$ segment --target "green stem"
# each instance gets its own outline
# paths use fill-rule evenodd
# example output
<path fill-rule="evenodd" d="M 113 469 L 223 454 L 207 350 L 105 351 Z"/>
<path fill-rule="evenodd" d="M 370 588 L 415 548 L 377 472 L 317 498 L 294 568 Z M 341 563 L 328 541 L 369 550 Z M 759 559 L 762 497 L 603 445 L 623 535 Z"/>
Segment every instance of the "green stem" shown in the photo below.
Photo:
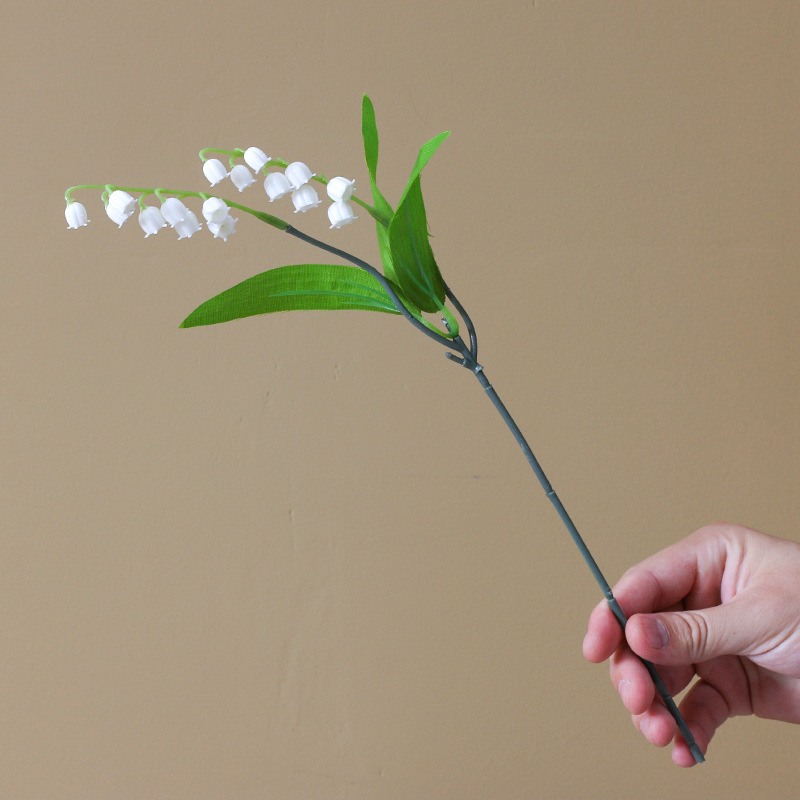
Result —
<path fill-rule="evenodd" d="M 219 155 L 225 155 L 229 156 L 229 163 L 235 158 L 241 157 L 243 155 L 244 151 L 240 149 L 229 150 L 216 148 L 203 148 L 199 153 L 199 157 L 204 162 L 208 160 L 206 153 L 211 153 Z"/>
<path fill-rule="evenodd" d="M 285 232 L 290 227 L 289 223 L 279 218 L 261 211 L 256 210 L 233 201 L 228 200 L 224 198 L 220 198 L 230 207 L 239 209 L 274 227 Z"/>
<path fill-rule="evenodd" d="M 307 243 L 343 259 L 362 269 L 375 277 L 386 291 L 395 306 L 411 324 L 427 336 L 448 348 L 460 352 L 464 343 L 456 344 L 453 337 L 437 329 L 426 320 L 413 313 L 402 301 L 397 293 L 396 288 L 382 273 L 363 260 L 347 252 L 308 235 L 294 228 L 288 224 L 284 231 Z"/>
<path fill-rule="evenodd" d="M 86 184 L 81 185 L 76 185 L 69 188 L 65 191 L 65 199 L 67 203 L 73 202 L 70 196 L 73 191 L 81 190 L 86 189 L 104 189 L 106 185 Z"/>
<path fill-rule="evenodd" d="M 365 209 L 379 224 L 388 229 L 391 222 L 391 217 L 379 211 L 378 209 L 362 200 L 355 195 L 353 195 L 350 200 Z"/>

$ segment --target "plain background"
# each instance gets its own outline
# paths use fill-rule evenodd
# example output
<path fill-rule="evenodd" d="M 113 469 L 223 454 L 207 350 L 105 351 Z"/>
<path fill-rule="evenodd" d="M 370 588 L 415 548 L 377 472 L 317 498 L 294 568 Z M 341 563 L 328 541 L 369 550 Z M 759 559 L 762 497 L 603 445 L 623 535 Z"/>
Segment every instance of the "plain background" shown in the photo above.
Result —
<path fill-rule="evenodd" d="M 362 2 L 79 2 L 10 4 L 2 25 L 4 192 L 2 327 L 2 535 L 0 539 L 0 799 L 441 798 L 789 797 L 797 791 L 799 728 L 755 719 L 733 719 L 716 735 L 704 766 L 684 772 L 634 732 L 603 667 L 584 663 L 579 649 L 598 590 L 503 425 L 473 378 L 399 318 L 363 313 L 286 314 L 191 331 L 177 326 L 197 303 L 270 266 L 318 259 L 317 253 L 244 215 L 227 244 L 202 233 L 182 242 L 169 230 L 145 241 L 134 219 L 119 230 L 105 217 L 98 191 L 79 192 L 93 223 L 77 232 L 65 228 L 62 193 L 78 182 L 204 189 L 198 150 L 254 146 L 368 188 L 360 141 L 360 96 L 372 95 L 381 134 L 380 185 L 396 201 L 421 143 L 443 130 L 453 131 L 422 176 L 435 252 L 444 274 L 477 323 L 485 370 L 518 421 L 608 577 L 708 522 L 727 519 L 792 539 L 799 536 L 800 164 L 800 3 L 763 0 Z M 373 226 L 366 217 L 342 231 L 329 231 L 323 209 L 294 217 L 287 202 L 280 210 L 304 231 L 376 261 Z M 267 209 L 264 191 L 256 185 L 235 199 Z"/>

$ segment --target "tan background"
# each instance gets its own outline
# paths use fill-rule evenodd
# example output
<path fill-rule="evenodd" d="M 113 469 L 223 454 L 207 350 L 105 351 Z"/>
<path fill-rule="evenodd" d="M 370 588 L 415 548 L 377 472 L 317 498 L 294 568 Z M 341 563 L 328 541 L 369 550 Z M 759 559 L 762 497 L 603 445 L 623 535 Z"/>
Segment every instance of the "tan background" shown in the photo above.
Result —
<path fill-rule="evenodd" d="M 0 798 L 353 798 L 790 797 L 797 791 L 799 730 L 779 723 L 734 719 L 716 736 L 705 767 L 682 772 L 635 733 L 602 667 L 585 664 L 579 651 L 587 617 L 599 593 L 511 439 L 474 380 L 401 320 L 374 314 L 289 314 L 189 332 L 176 325 L 201 300 L 266 267 L 317 258 L 314 252 L 247 217 L 226 245 L 203 234 L 179 243 L 169 230 L 145 241 L 134 221 L 116 231 L 94 191 L 80 194 L 94 222 L 80 231 L 66 231 L 61 194 L 67 186 L 88 181 L 203 188 L 199 148 L 250 146 L 367 184 L 360 143 L 360 94 L 372 95 L 382 136 L 380 177 L 389 199 L 397 199 L 420 144 L 443 129 L 454 131 L 422 179 L 438 261 L 478 325 L 483 363 L 612 581 L 630 564 L 708 522 L 722 518 L 797 539 L 800 432 L 798 401 L 800 3 L 793 2 L 546 2 L 261 2 L 20 3 L 5 10 L 2 29 L 4 149 L 2 337 L 2 536 L 0 540 Z M 322 210 L 294 222 L 307 231 L 376 260 L 370 222 L 329 234 Z M 235 199 L 266 205 L 260 186 Z"/>

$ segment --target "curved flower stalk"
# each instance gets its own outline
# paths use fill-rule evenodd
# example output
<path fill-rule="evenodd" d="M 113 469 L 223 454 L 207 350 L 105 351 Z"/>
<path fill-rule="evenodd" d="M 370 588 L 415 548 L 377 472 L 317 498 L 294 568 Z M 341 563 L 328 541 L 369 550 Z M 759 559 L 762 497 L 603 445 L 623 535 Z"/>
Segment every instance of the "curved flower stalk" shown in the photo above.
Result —
<path fill-rule="evenodd" d="M 395 209 L 385 198 L 377 186 L 378 136 L 372 103 L 365 94 L 362 104 L 362 137 L 373 203 L 369 204 L 355 196 L 355 181 L 338 176 L 330 180 L 314 172 L 303 162 L 271 158 L 260 148 L 225 150 L 207 149 L 199 151 L 204 173 L 212 188 L 228 178 L 241 193 L 254 183 L 259 172 L 265 175 L 264 188 L 270 203 L 290 195 L 296 213 L 310 211 L 321 203 L 312 181 L 325 185 L 330 204 L 328 214 L 331 229 L 340 229 L 356 220 L 352 203 L 365 208 L 375 221 L 382 272 L 358 257 L 296 229 L 281 218 L 205 192 L 103 185 L 74 186 L 65 192 L 67 227 L 76 229 L 89 223 L 85 207 L 70 196 L 79 189 L 100 188 L 108 216 L 120 226 L 135 212 L 138 194 L 139 220 L 147 238 L 169 224 L 182 239 L 190 237 L 202 227 L 184 200 L 202 199 L 202 215 L 211 234 L 224 240 L 236 230 L 231 210 L 238 209 L 347 263 L 304 263 L 273 268 L 229 288 L 199 306 L 180 325 L 185 328 L 220 323 L 249 316 L 291 310 L 367 310 L 404 316 L 416 329 L 446 348 L 445 356 L 472 372 L 514 437 L 544 491 L 603 592 L 611 611 L 624 630 L 627 620 L 603 574 L 524 437 L 479 364 L 477 333 L 467 312 L 442 277 L 431 248 L 420 182 L 421 172 L 448 133 L 439 134 L 421 147 L 407 184 Z M 698 763 L 705 759 L 654 665 L 642 659 L 659 694 Z M 144 204 L 151 195 L 161 202 L 160 209 Z M 442 326 L 435 325 L 429 315 L 438 315 Z M 228 156 L 228 167 L 216 156 Z M 459 318 L 466 334 L 460 334 Z"/>

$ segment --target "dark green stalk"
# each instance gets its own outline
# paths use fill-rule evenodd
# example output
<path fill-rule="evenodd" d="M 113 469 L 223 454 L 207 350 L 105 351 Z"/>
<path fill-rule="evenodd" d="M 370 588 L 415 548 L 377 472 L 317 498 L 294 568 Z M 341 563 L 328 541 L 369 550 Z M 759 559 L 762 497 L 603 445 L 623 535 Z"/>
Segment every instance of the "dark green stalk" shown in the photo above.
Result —
<path fill-rule="evenodd" d="M 418 329 L 444 346 L 459 353 L 460 357 L 452 352 L 445 353 L 446 357 L 471 370 L 516 440 L 543 489 L 555 508 L 562 522 L 602 591 L 615 618 L 624 632 L 627 622 L 627 618 L 615 597 L 610 586 L 535 456 L 525 437 L 486 376 L 482 367 L 477 360 L 477 338 L 474 326 L 466 311 L 450 289 L 446 287 L 446 295 L 460 315 L 468 331 L 470 340 L 468 346 L 460 336 L 449 338 L 430 330 L 411 314 L 401 301 L 390 282 L 377 270 L 362 259 L 301 232 L 288 225 L 284 230 L 299 239 L 337 256 L 365 270 L 379 280 L 400 312 Z M 703 763 L 705 759 L 681 713 L 653 663 L 645 659 L 640 658 L 652 679 L 657 692 L 671 715 L 697 763 Z"/>
<path fill-rule="evenodd" d="M 615 597 L 610 586 L 560 499 L 552 487 L 545 473 L 520 429 L 484 373 L 483 369 L 471 356 L 469 349 L 462 341 L 464 359 L 458 359 L 449 353 L 445 354 L 452 360 L 460 361 L 463 366 L 471 369 L 522 450 L 527 460 L 543 489 L 555 508 L 561 520 L 604 594 L 609 607 L 624 632 L 628 619 Z M 679 731 L 686 742 L 696 762 L 703 763 L 705 759 L 681 713 L 653 663 L 645 659 L 640 658 L 652 679 L 656 690 L 676 723 Z"/>

